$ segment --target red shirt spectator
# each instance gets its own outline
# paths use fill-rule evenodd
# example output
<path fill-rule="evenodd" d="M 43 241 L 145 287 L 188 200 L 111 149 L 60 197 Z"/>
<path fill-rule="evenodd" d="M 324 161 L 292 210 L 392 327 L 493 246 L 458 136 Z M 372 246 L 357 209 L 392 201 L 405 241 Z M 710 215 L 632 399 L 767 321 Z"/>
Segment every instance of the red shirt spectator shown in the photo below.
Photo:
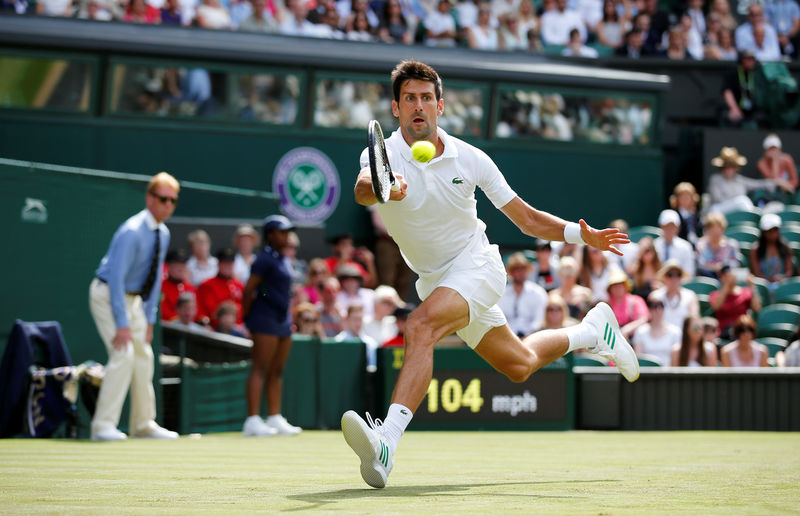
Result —
<path fill-rule="evenodd" d="M 165 279 L 162 283 L 162 290 L 161 313 L 162 320 L 169 321 L 178 319 L 177 306 L 179 295 L 186 292 L 196 293 L 196 289 L 188 280 L 188 271 L 185 264 L 188 259 L 188 254 L 184 249 L 170 250 L 166 255 L 165 264 L 166 270 Z"/>
<path fill-rule="evenodd" d="M 209 317 L 214 328 L 218 325 L 215 316 L 217 309 L 222 302 L 228 300 L 233 301 L 237 307 L 237 324 L 242 324 L 242 297 L 244 285 L 234 278 L 233 270 L 235 253 L 232 249 L 226 248 L 217 253 L 218 262 L 218 275 L 203 282 L 198 288 L 198 318 Z"/>
<path fill-rule="evenodd" d="M 737 285 L 737 278 L 730 266 L 726 265 L 720 269 L 719 278 L 721 282 L 721 288 L 711 293 L 709 297 L 709 302 L 724 337 L 728 338 L 732 337 L 731 330 L 735 322 L 750 309 L 756 312 L 760 311 L 762 303 L 752 282 L 752 278 L 748 276 L 748 287 Z"/>

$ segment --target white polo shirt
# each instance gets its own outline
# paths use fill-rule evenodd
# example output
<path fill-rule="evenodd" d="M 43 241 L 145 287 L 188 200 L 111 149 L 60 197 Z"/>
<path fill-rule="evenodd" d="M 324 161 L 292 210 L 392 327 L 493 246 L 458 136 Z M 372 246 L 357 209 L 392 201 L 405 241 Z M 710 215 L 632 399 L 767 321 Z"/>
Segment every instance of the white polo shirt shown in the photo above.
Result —
<path fill-rule="evenodd" d="M 444 153 L 427 163 L 419 163 L 412 158 L 410 147 L 403 138 L 399 128 L 385 142 L 393 173 L 402 175 L 408 184 L 407 195 L 402 201 L 390 201 L 376 206 L 389 233 L 400 248 L 405 260 L 413 271 L 422 276 L 443 273 L 461 256 L 470 253 L 477 268 L 486 261 L 481 258 L 493 252 L 485 233 L 486 226 L 477 216 L 475 189 L 479 186 L 496 208 L 502 208 L 516 196 L 495 164 L 484 152 L 448 134 L 439 127 L 438 134 L 444 145 Z M 361 167 L 368 167 L 368 152 L 365 148 L 361 156 Z"/>

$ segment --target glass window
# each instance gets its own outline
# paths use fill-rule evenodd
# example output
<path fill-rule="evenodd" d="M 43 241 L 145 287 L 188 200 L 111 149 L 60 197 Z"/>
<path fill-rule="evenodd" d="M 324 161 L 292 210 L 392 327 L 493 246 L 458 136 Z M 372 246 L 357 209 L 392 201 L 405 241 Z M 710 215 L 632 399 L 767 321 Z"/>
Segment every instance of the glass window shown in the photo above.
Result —
<path fill-rule="evenodd" d="M 179 117 L 210 118 L 262 122 L 274 124 L 293 124 L 297 118 L 298 100 L 300 93 L 300 76 L 292 74 L 253 73 L 183 67 L 165 67 L 142 65 L 118 64 L 113 69 L 111 89 L 111 113 Z"/>
<path fill-rule="evenodd" d="M 550 140 L 629 145 L 650 145 L 653 101 L 649 99 L 569 93 L 559 93 L 522 89 L 509 89 L 501 92 L 499 119 L 495 133 L 498 138 L 539 138 Z"/>
<path fill-rule="evenodd" d="M 353 80 L 329 78 L 324 78 L 317 81 L 314 111 L 314 125 L 319 127 L 365 129 L 371 119 L 379 120 L 385 134 L 398 127 L 391 110 L 391 102 L 393 95 L 390 82 L 384 82 L 372 80 Z M 480 136 L 484 114 L 483 99 L 483 90 L 479 88 L 453 87 L 444 86 L 445 107 L 443 115 L 439 119 L 438 124 L 450 134 L 476 136 Z"/>
<path fill-rule="evenodd" d="M 90 109 L 92 92 L 92 63 L 62 59 L 0 56 L 0 106 L 4 107 L 72 111 L 86 111 Z"/>

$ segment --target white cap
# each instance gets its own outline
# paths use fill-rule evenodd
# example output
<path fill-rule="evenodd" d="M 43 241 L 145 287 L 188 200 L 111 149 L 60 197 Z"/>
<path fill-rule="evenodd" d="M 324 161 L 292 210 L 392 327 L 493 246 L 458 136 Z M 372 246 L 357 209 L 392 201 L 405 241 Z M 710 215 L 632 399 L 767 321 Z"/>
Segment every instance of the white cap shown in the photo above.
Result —
<path fill-rule="evenodd" d="M 772 147 L 776 147 L 781 150 L 782 143 L 779 137 L 775 134 L 770 134 L 763 140 L 763 148 L 766 150 Z"/>
<path fill-rule="evenodd" d="M 681 226 L 681 222 L 679 214 L 674 210 L 670 209 L 666 209 L 661 212 L 658 219 L 659 226 L 664 226 L 670 223 L 674 224 L 679 227 Z"/>
<path fill-rule="evenodd" d="M 393 302 L 395 306 L 401 308 L 406 306 L 406 303 L 402 301 L 397 292 L 393 287 L 386 285 L 381 285 L 375 288 L 374 294 L 374 298 L 376 302 L 387 299 Z"/>
<path fill-rule="evenodd" d="M 759 226 L 762 231 L 767 231 L 774 228 L 780 228 L 782 221 L 779 215 L 772 213 L 767 213 L 761 217 Z"/>

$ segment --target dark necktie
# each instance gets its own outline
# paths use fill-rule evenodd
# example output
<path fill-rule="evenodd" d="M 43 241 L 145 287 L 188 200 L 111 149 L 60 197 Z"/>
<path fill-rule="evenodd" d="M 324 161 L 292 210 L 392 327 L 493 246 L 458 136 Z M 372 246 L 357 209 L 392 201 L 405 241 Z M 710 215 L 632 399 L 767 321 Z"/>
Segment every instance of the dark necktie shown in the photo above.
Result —
<path fill-rule="evenodd" d="M 155 229 L 155 238 L 154 251 L 147 277 L 146 278 L 141 290 L 141 296 L 144 300 L 148 298 L 156 280 L 159 259 L 160 249 L 160 236 L 158 228 Z"/>

